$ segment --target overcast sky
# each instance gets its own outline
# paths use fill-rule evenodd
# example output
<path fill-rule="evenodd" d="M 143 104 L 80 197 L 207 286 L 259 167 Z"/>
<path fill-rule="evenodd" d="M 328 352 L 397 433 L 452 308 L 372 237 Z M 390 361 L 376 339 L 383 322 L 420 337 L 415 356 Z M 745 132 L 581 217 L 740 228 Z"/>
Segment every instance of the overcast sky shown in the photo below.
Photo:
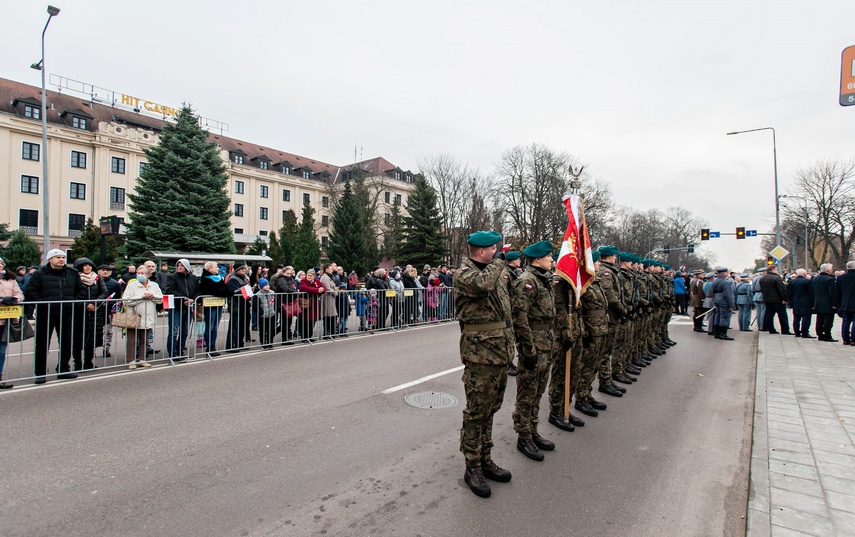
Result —
<path fill-rule="evenodd" d="M 419 157 L 446 152 L 489 174 L 504 149 L 536 141 L 576 156 L 595 177 L 610 183 L 617 203 L 643 209 L 682 206 L 708 221 L 712 230 L 731 232 L 738 226 L 772 232 L 774 227 L 774 184 L 771 131 L 726 137 L 726 132 L 771 126 L 777 130 L 780 189 L 785 194 L 796 170 L 822 159 L 854 157 L 855 108 L 838 105 L 841 51 L 855 42 L 855 0 L 789 0 L 696 2 L 686 1 L 435 1 L 427 3 L 374 1 L 272 2 L 55 0 L 62 13 L 50 23 L 46 43 L 46 71 L 174 107 L 189 101 L 199 114 L 230 124 L 228 135 L 336 164 L 352 163 L 355 145 L 363 158 L 380 156 L 415 172 Z M 39 74 L 28 66 L 39 58 L 46 3 L 0 0 L 5 16 L 0 26 L 0 76 L 39 86 Z M 723 238 L 705 244 L 722 263 L 739 270 L 761 254 L 758 239 Z"/>

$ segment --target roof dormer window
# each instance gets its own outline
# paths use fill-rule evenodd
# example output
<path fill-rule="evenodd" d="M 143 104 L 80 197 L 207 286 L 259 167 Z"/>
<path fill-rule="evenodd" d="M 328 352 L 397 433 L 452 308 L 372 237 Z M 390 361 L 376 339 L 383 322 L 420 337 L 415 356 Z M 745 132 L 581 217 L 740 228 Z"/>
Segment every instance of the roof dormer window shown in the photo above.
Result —
<path fill-rule="evenodd" d="M 88 130 L 88 122 L 87 118 L 76 116 L 72 116 L 71 125 L 74 129 L 75 128 L 83 130 Z"/>
<path fill-rule="evenodd" d="M 24 117 L 39 120 L 41 119 L 41 108 L 33 106 L 34 105 L 24 104 Z"/>
<path fill-rule="evenodd" d="M 245 154 L 241 152 L 234 152 L 230 153 L 230 160 L 235 163 L 237 164 L 241 164 L 241 165 L 245 164 Z"/>
<path fill-rule="evenodd" d="M 311 177 L 311 172 L 308 170 L 303 170 L 302 175 L 303 178 L 306 179 L 310 179 Z"/>
<path fill-rule="evenodd" d="M 263 170 L 268 170 L 269 168 L 269 162 L 267 161 L 266 161 L 263 160 L 259 161 L 259 168 Z"/>
<path fill-rule="evenodd" d="M 283 165 L 281 168 L 281 172 L 284 174 L 291 174 L 291 167 L 287 165 Z"/>

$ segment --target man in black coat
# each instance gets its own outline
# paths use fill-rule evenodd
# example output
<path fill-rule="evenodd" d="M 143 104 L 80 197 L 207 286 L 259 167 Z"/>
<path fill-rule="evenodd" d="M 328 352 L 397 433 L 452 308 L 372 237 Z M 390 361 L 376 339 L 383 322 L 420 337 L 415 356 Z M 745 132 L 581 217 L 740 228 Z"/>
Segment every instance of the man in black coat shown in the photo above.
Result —
<path fill-rule="evenodd" d="M 191 316 L 191 308 L 195 300 L 199 295 L 198 291 L 199 285 L 198 279 L 191 271 L 190 262 L 186 259 L 180 259 L 176 264 L 176 271 L 170 274 L 162 291 L 164 295 L 175 295 L 175 308 L 168 310 L 168 324 L 169 336 L 167 340 L 167 350 L 169 358 L 173 358 L 183 355 L 186 341 L 189 331 L 190 324 L 196 320 Z"/>
<path fill-rule="evenodd" d="M 814 302 L 814 295 L 812 282 L 806 278 L 806 270 L 802 268 L 798 268 L 796 277 L 791 279 L 787 287 L 788 302 L 793 309 L 793 329 L 795 337 L 815 338 L 809 334 L 811 325 Z"/>
<path fill-rule="evenodd" d="M 35 384 L 41 384 L 46 381 L 47 365 L 47 354 L 52 333 L 56 331 L 60 349 L 56 371 L 58 379 L 74 379 L 78 376 L 70 370 L 72 339 L 72 303 L 62 304 L 66 301 L 73 301 L 85 289 L 77 271 L 66 265 L 66 256 L 64 250 L 54 249 L 46 253 L 47 263 L 31 276 L 25 296 L 27 302 L 46 302 L 36 306 L 35 357 Z"/>
<path fill-rule="evenodd" d="M 839 307 L 838 311 L 841 315 L 843 319 L 842 326 L 842 337 L 844 344 L 855 346 L 855 261 L 849 261 L 846 266 L 847 272 L 837 277 L 836 288 Z"/>
<path fill-rule="evenodd" d="M 768 267 L 766 275 L 759 279 L 759 284 L 762 296 L 766 309 L 764 324 L 765 329 L 771 334 L 779 334 L 774 328 L 774 318 L 777 313 L 781 329 L 781 333 L 785 335 L 791 335 L 786 308 L 787 296 L 785 286 L 781 278 L 778 274 L 778 267 L 774 265 Z"/>
<path fill-rule="evenodd" d="M 104 306 L 105 320 L 105 331 L 103 341 L 104 353 L 105 357 L 111 357 L 112 338 L 113 334 L 112 315 L 111 315 L 113 307 L 121 297 L 122 293 L 122 288 L 118 281 L 112 277 L 112 268 L 107 264 L 103 264 L 98 267 L 98 273 L 107 288 L 108 298 L 106 305 Z"/>
<path fill-rule="evenodd" d="M 829 263 L 825 263 L 820 266 L 820 273 L 812 279 L 814 294 L 814 308 L 817 314 L 817 327 L 816 329 L 819 341 L 835 342 L 839 341 L 832 337 L 831 331 L 833 327 L 834 317 L 839 305 L 835 279 L 833 275 L 833 266 Z"/>

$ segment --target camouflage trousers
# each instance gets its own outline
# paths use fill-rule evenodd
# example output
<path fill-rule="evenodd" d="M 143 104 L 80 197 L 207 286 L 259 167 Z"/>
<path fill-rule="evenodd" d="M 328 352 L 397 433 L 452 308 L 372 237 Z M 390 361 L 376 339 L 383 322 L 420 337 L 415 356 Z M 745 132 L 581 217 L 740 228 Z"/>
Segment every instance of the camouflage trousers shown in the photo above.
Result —
<path fill-rule="evenodd" d="M 522 439 L 531 439 L 531 434 L 537 431 L 540 402 L 547 385 L 550 362 L 549 353 L 538 353 L 536 366 L 532 369 L 527 369 L 523 363 L 525 358 L 520 357 L 520 366 L 516 377 L 517 389 L 516 404 L 513 413 L 514 429 Z"/>
<path fill-rule="evenodd" d="M 665 315 L 663 320 L 662 335 L 662 339 L 669 339 L 668 329 L 669 323 L 672 317 L 673 313 L 672 309 L 668 308 L 665 312 Z"/>
<path fill-rule="evenodd" d="M 634 356 L 639 356 L 647 352 L 648 348 L 648 342 L 647 340 L 651 324 L 651 315 L 646 313 L 641 318 L 638 324 L 636 336 L 636 343 L 634 349 Z"/>
<path fill-rule="evenodd" d="M 599 362 L 598 367 L 598 374 L 600 385 L 607 385 L 612 383 L 611 377 L 613 372 L 612 367 L 612 356 L 619 351 L 625 340 L 626 327 L 626 323 L 618 323 L 615 327 L 611 328 L 603 343 L 602 358 Z"/>
<path fill-rule="evenodd" d="M 591 393 L 592 386 L 602 361 L 609 361 L 604 352 L 608 345 L 607 341 L 610 335 L 604 336 L 588 336 L 585 343 L 583 351 L 578 384 L 575 385 L 574 392 L 577 401 L 587 398 Z"/>
<path fill-rule="evenodd" d="M 565 380 L 566 354 L 561 345 L 557 345 L 553 350 L 553 355 L 548 392 L 550 407 L 550 413 L 557 416 L 564 416 Z M 571 396 L 575 391 L 580 376 L 583 353 L 583 349 L 581 338 L 576 338 L 570 351 L 571 355 L 570 374 L 570 384 Z"/>
<path fill-rule="evenodd" d="M 462 378 L 466 399 L 466 407 L 463 412 L 463 423 L 460 433 L 460 451 L 464 454 L 467 467 L 480 468 L 482 463 L 491 460 L 493 416 L 501 408 L 507 383 L 507 365 L 489 365 L 464 362 L 464 370 Z"/>
<path fill-rule="evenodd" d="M 611 373 L 623 371 L 631 352 L 633 344 L 633 339 L 636 322 L 632 320 L 627 320 L 625 324 L 618 325 L 615 338 L 618 343 L 611 356 Z"/>

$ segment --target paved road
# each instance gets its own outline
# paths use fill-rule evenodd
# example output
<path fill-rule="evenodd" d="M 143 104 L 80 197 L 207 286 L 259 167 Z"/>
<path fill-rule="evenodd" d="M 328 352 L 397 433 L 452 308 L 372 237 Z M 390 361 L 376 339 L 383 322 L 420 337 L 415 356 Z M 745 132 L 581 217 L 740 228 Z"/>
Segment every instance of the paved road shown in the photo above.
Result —
<path fill-rule="evenodd" d="M 682 319 L 673 325 L 672 337 L 681 343 L 653 364 L 621 400 L 602 395 L 610 409 L 574 433 L 564 433 L 543 422 L 543 434 L 558 443 L 543 463 L 531 462 L 516 451 L 511 417 L 513 388 L 497 418 L 495 459 L 515 474 L 510 484 L 495 484 L 492 498 L 485 500 L 471 494 L 463 482 L 463 460 L 457 449 L 462 406 L 439 410 L 418 409 L 404 403 L 406 393 L 435 390 L 463 398 L 459 370 L 389 394 L 384 390 L 459 366 L 456 325 L 445 325 L 234 357 L 14 390 L 0 397 L 0 428 L 3 432 L 0 536 L 184 535 L 509 535 L 524 532 L 545 535 L 734 535 L 744 533 L 750 447 L 755 347 L 753 334 L 740 334 L 736 342 L 719 342 L 692 332 Z"/>

